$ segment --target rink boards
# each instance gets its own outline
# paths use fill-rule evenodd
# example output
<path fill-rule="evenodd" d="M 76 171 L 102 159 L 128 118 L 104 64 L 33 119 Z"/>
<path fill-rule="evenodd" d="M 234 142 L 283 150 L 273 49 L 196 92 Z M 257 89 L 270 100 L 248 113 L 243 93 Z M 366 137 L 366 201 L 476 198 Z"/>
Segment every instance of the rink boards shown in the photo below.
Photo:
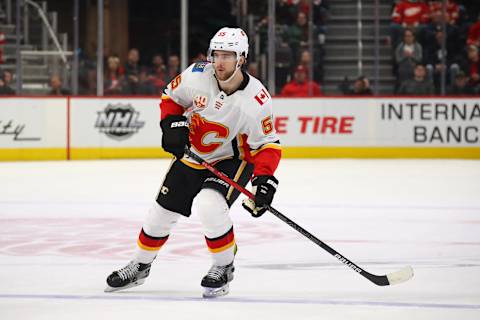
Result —
<path fill-rule="evenodd" d="M 282 144 L 284 157 L 299 158 L 461 158 L 480 159 L 480 99 L 460 98 L 383 97 L 379 98 L 333 98 L 298 98 L 294 99 L 274 98 L 274 124 Z M 70 97 L 48 98 L 11 97 L 0 99 L 0 160 L 31 160 L 171 157 L 161 149 L 161 132 L 158 124 L 160 115 L 158 98 L 134 98 L 130 97 L 114 98 L 86 98 Z"/>

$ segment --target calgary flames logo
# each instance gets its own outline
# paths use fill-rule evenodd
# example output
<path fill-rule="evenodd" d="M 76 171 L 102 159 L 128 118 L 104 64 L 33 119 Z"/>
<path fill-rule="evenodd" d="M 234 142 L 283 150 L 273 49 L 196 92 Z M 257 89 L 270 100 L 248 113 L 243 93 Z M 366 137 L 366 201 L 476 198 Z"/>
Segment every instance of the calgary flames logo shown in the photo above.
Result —
<path fill-rule="evenodd" d="M 227 138 L 229 134 L 229 129 L 221 124 L 207 120 L 195 112 L 191 118 L 190 125 L 190 137 L 191 143 L 194 148 L 201 153 L 210 153 L 214 151 L 224 143 L 220 140 Z"/>

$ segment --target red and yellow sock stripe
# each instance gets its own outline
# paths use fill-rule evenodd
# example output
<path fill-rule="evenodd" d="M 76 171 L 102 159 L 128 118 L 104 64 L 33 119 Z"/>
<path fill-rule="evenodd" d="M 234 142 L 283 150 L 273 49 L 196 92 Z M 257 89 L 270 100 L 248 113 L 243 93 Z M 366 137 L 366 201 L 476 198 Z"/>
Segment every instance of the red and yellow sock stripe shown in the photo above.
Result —
<path fill-rule="evenodd" d="M 233 226 L 228 232 L 221 236 L 216 238 L 209 238 L 205 236 L 206 241 L 209 251 L 213 253 L 219 253 L 224 251 L 230 248 L 235 245 Z"/>
<path fill-rule="evenodd" d="M 143 228 L 142 227 L 137 243 L 139 247 L 145 250 L 152 251 L 158 251 L 164 244 L 167 240 L 169 236 L 169 235 L 162 237 L 154 237 L 149 235 L 144 232 Z"/>

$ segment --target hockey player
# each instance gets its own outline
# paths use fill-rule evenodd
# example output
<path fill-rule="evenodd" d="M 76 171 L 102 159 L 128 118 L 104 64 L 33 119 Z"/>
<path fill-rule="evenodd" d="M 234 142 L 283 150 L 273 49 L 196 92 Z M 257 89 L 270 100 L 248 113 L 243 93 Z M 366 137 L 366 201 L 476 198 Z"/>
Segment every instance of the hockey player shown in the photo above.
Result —
<path fill-rule="evenodd" d="M 202 224 L 207 246 L 212 255 L 213 265 L 201 281 L 205 297 L 214 297 L 228 294 L 228 284 L 233 278 L 234 267 L 233 263 L 236 250 L 233 225 L 228 213 L 230 207 L 239 196 L 239 192 L 184 154 L 185 147 L 200 156 L 244 187 L 251 178 L 255 200 L 244 200 L 243 205 L 254 217 L 261 216 L 266 210 L 265 206 L 271 204 L 278 182 L 274 175 L 281 156 L 281 148 L 273 124 L 271 97 L 261 82 L 242 70 L 248 55 L 248 37 L 240 28 L 221 28 L 211 40 L 208 55 L 208 61 L 193 64 L 171 81 L 164 92 L 160 106 L 161 111 L 162 147 L 175 156 L 154 203 L 147 216 L 140 233 L 134 258 L 126 267 L 112 273 L 107 279 L 107 291 L 114 291 L 142 284 L 149 273 L 150 267 L 160 248 L 165 244 L 173 227 L 181 216 L 190 217 L 192 206 L 196 209 Z"/>

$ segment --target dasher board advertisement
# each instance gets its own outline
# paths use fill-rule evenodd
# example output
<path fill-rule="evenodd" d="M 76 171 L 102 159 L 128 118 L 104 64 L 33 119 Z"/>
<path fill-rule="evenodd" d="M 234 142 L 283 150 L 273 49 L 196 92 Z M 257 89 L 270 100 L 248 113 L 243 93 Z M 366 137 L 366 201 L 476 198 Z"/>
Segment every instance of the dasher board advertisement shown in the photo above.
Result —
<path fill-rule="evenodd" d="M 70 102 L 71 141 L 70 142 L 72 148 L 81 147 L 130 147 L 153 146 L 160 146 L 159 134 L 161 133 L 159 126 L 160 115 L 159 106 L 159 99 L 116 99 L 72 98 Z"/>
<path fill-rule="evenodd" d="M 72 159 L 95 158 L 138 157 L 149 157 L 166 155 L 161 148 L 161 131 L 159 126 L 160 114 L 159 106 L 160 98 L 129 99 L 125 98 L 71 98 L 70 105 L 70 146 Z"/>
<path fill-rule="evenodd" d="M 431 99 L 426 98 L 356 99 L 346 98 L 342 99 L 276 99 L 274 103 L 275 126 L 284 146 L 337 146 L 372 147 L 480 147 L 480 99 Z"/>
<path fill-rule="evenodd" d="M 0 101 L 0 160 L 7 160 L 28 159 L 32 158 L 41 159 L 65 159 L 67 151 L 67 98 L 41 98 L 37 99 L 27 98 L 2 98 Z"/>

